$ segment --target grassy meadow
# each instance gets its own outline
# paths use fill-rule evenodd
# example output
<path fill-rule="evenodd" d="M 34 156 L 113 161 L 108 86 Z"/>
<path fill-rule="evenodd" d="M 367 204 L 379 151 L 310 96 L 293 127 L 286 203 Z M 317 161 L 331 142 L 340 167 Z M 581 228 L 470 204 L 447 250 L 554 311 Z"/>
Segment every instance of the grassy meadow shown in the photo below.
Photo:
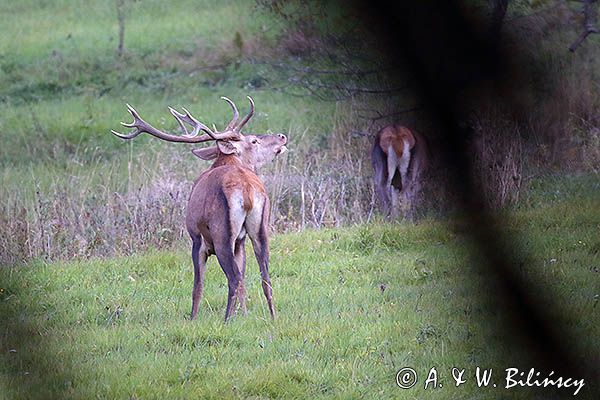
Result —
<path fill-rule="evenodd" d="M 573 389 L 503 389 L 501 375 L 506 367 L 533 368 L 523 350 L 498 334 L 507 323 L 491 293 L 495 292 L 467 235 L 469 228 L 435 182 L 429 185 L 417 223 L 385 221 L 379 214 L 373 189 L 369 139 L 350 132 L 375 130 L 395 118 L 378 115 L 410 104 L 414 96 L 406 91 L 383 98 L 354 89 L 398 85 L 371 74 L 340 75 L 353 87 L 332 96 L 332 73 L 347 60 L 330 49 L 341 44 L 328 36 L 333 30 L 353 34 L 352 20 L 341 10 L 318 2 L 124 0 L 125 31 L 124 52 L 119 58 L 117 1 L 0 1 L 0 229 L 0 399 L 252 399 L 283 398 L 464 399 L 573 397 Z M 555 149 L 532 132 L 519 149 L 527 160 L 517 167 L 524 177 L 514 201 L 497 214 L 505 240 L 513 250 L 518 276 L 537 293 L 538 299 L 564 333 L 564 343 L 589 364 L 599 365 L 600 213 L 598 79 L 597 35 L 569 60 L 556 49 L 575 38 L 577 30 L 555 23 L 554 14 L 544 20 L 557 34 L 545 34 L 534 69 L 543 63 L 581 71 L 550 88 L 540 82 L 536 98 L 525 100 L 545 113 L 519 125 L 543 131 L 557 120 L 558 98 L 569 102 L 563 127 L 576 147 L 564 147 L 584 161 L 563 164 Z M 252 251 L 248 245 L 248 314 L 223 324 L 227 282 L 214 257 L 209 260 L 204 294 L 198 319 L 190 322 L 192 270 L 187 233 L 183 227 L 184 209 L 193 179 L 210 164 L 193 157 L 190 146 L 167 143 L 141 136 L 126 143 L 109 134 L 130 118 L 124 104 L 131 103 L 150 124 L 168 131 L 177 127 L 166 106 L 186 107 L 201 121 L 221 127 L 229 121 L 231 111 L 219 96 L 228 96 L 246 111 L 248 94 L 256 101 L 256 113 L 246 131 L 288 134 L 290 152 L 261 172 L 272 201 L 271 272 L 278 319 L 270 320 Z M 509 11 L 508 27 L 538 23 L 541 14 L 522 1 Z M 416 369 L 420 381 L 405 391 L 396 385 L 396 373 L 404 366 Z M 493 369 L 498 388 L 478 388 L 474 378 L 476 366 Z M 368 49 L 348 67 L 357 70 L 383 67 L 371 58 L 378 49 Z M 430 368 L 435 367 L 443 387 L 423 389 Z M 456 388 L 450 373 L 453 367 L 466 369 L 467 383 Z M 587 381 L 577 398 L 595 398 L 599 383 Z M 491 126 L 514 129 L 502 121 Z"/>
<path fill-rule="evenodd" d="M 226 280 L 214 258 L 209 261 L 206 288 L 198 321 L 188 321 L 192 275 L 188 251 L 153 252 L 131 257 L 49 264 L 36 264 L 16 269 L 5 268 L 1 271 L 2 351 L 2 398 L 431 398 L 531 398 L 531 392 L 524 389 L 477 388 L 473 378 L 475 367 L 502 369 L 528 363 L 493 332 L 501 329 L 502 320 L 492 299 L 485 296 L 491 284 L 469 255 L 469 240 L 443 222 L 425 221 L 418 226 L 374 224 L 345 229 L 329 229 L 274 236 L 271 267 L 278 318 L 271 322 L 261 288 L 257 264 L 249 257 L 247 284 L 249 304 L 248 316 L 236 316 L 228 325 L 222 322 L 226 299 Z M 549 201 L 550 205 L 516 213 L 508 227 L 510 235 L 518 235 L 530 260 L 519 276 L 534 283 L 545 282 L 544 304 L 555 308 L 556 320 L 567 328 L 564 340 L 586 352 L 597 351 L 598 323 L 598 214 L 589 192 L 568 200 Z M 409 391 L 395 385 L 395 372 L 408 365 L 419 371 L 420 383 Z M 423 390 L 424 377 L 432 366 L 439 371 L 443 388 Z M 470 379 L 462 386 L 455 388 L 450 375 L 452 367 L 466 368 Z M 593 382 L 579 396 L 591 395 Z M 590 182 L 578 182 L 580 192 Z M 560 394 L 573 395 L 565 388 Z"/>

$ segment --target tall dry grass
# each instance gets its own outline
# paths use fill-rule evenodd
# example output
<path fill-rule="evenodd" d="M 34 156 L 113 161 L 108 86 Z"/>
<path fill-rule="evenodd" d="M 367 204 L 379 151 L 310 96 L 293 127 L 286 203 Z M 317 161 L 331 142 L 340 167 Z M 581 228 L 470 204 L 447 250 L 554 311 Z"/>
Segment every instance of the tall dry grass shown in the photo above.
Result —
<path fill-rule="evenodd" d="M 106 165 L 102 169 L 80 175 L 69 175 L 50 184 L 36 183 L 34 188 L 25 187 L 8 193 L 3 191 L 0 208 L 0 264 L 16 264 L 35 259 L 54 260 L 97 256 L 104 257 L 119 254 L 129 254 L 152 248 L 165 248 L 174 245 L 183 235 L 182 226 L 184 206 L 189 187 L 182 178 L 162 167 L 150 173 L 148 160 L 137 160 L 132 167 L 138 169 L 139 173 L 134 172 L 124 190 L 118 190 L 111 180 L 116 174 L 118 163 Z"/>
<path fill-rule="evenodd" d="M 46 174 L 34 175 L 29 185 L 0 192 L 0 264 L 17 264 L 36 259 L 53 260 L 124 255 L 157 248 L 185 247 L 188 241 L 184 223 L 186 203 L 195 177 L 210 165 L 192 156 L 187 147 L 156 143 L 135 145 L 143 146 L 144 150 L 125 159 L 105 160 L 98 158 L 86 165 L 75 154 L 66 163 L 69 170 L 48 183 Z M 305 130 L 292 128 L 289 134 L 291 151 L 260 172 L 268 190 L 272 205 L 272 226 L 278 231 L 300 230 L 309 227 L 339 226 L 369 221 L 375 213 L 374 193 L 368 156 L 370 144 L 367 140 L 353 138 L 349 133 L 355 124 L 343 110 L 335 116 L 332 132 L 325 132 L 318 138 L 310 137 Z"/>

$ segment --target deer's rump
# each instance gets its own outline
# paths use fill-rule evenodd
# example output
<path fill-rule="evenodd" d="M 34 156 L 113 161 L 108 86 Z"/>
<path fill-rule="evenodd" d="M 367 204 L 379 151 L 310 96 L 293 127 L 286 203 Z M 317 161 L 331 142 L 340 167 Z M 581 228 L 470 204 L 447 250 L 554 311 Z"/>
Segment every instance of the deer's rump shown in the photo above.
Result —
<path fill-rule="evenodd" d="M 191 236 L 203 235 L 203 239 L 208 240 L 217 233 L 223 231 L 236 237 L 241 233 L 233 231 L 242 228 L 247 217 L 253 214 L 254 210 L 262 207 L 266 193 L 263 185 L 254 172 L 245 167 L 225 165 L 205 171 L 196 181 L 192 190 L 187 207 L 186 226 Z"/>

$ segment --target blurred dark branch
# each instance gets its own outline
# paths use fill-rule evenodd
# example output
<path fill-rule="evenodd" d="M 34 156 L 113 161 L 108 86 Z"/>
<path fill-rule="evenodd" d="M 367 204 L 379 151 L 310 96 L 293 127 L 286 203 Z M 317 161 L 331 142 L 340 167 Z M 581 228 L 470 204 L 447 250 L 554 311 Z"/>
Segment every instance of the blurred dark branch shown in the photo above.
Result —
<path fill-rule="evenodd" d="M 351 95 L 349 96 L 360 94 L 394 94 L 402 92 L 407 90 L 407 87 L 385 88 L 378 89 L 374 88 L 348 87 L 342 84 L 311 83 L 312 89 L 327 89 L 334 90 Z"/>
<path fill-rule="evenodd" d="M 385 67 L 374 69 L 366 69 L 364 70 L 351 67 L 347 69 L 318 69 L 310 67 L 295 67 L 288 64 L 264 62 L 264 64 L 277 68 L 306 74 L 317 75 L 333 75 L 356 76 L 364 76 L 392 71 L 398 69 L 398 67 Z"/>
<path fill-rule="evenodd" d="M 347 87 L 341 83 L 332 83 L 312 82 L 308 80 L 298 79 L 291 79 L 289 85 L 282 86 L 271 88 L 273 90 L 285 93 L 297 97 L 313 96 L 325 101 L 337 101 L 346 100 L 360 94 L 375 95 L 386 95 L 393 96 L 404 91 L 408 90 L 408 87 L 384 88 L 352 87 Z M 385 119 L 384 115 L 377 119 Z"/>
<path fill-rule="evenodd" d="M 584 41 L 590 34 L 595 33 L 600 33 L 600 30 L 597 26 L 597 8 L 592 4 L 597 2 L 597 0 L 581 0 L 581 4 L 583 2 L 582 11 L 584 15 L 584 30 L 571 46 L 569 47 L 569 51 L 574 52 Z"/>
<path fill-rule="evenodd" d="M 399 86 L 392 86 L 387 76 L 395 71 L 399 70 L 399 66 L 374 66 L 372 61 L 370 67 L 366 68 L 359 67 L 350 60 L 345 59 L 345 56 L 340 58 L 335 62 L 332 54 L 326 54 L 327 64 L 335 64 L 335 68 L 305 66 L 301 65 L 292 65 L 283 62 L 253 61 L 253 63 L 268 66 L 281 73 L 286 78 L 288 85 L 274 89 L 298 96 L 308 95 L 317 97 L 323 100 L 344 100 L 361 94 L 374 95 L 395 95 L 405 91 L 409 88 L 405 85 Z M 271 79 L 268 75 L 265 79 Z"/>

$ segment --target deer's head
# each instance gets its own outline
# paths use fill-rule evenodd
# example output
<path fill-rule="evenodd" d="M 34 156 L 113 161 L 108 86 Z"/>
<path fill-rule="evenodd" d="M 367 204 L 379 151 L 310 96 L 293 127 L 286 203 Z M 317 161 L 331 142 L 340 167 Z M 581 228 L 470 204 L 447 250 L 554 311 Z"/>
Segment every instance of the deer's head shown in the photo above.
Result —
<path fill-rule="evenodd" d="M 253 168 L 251 169 L 259 168 L 263 165 L 272 161 L 278 155 L 286 151 L 287 137 L 281 133 L 274 135 L 244 135 L 238 140 L 223 140 L 217 141 L 216 145 L 211 147 L 192 150 L 193 154 L 204 160 L 210 160 L 218 158 L 220 156 L 233 156 L 238 158 L 243 164 Z"/>

